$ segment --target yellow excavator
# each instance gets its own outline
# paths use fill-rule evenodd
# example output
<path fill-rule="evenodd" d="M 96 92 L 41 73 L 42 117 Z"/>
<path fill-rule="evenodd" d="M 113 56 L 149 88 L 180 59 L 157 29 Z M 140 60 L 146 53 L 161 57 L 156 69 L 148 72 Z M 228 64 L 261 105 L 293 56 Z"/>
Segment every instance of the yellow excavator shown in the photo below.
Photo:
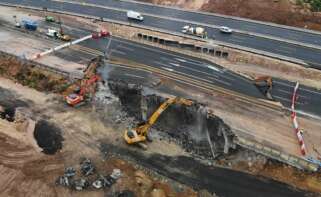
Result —
<path fill-rule="evenodd" d="M 141 124 L 140 124 L 135 128 L 130 129 L 125 131 L 124 137 L 125 141 L 129 144 L 137 144 L 146 149 L 147 148 L 146 144 L 141 143 L 146 141 L 148 131 L 150 128 L 156 121 L 159 117 L 170 105 L 175 104 L 181 104 L 189 106 L 190 106 L 194 103 L 190 100 L 184 99 L 182 98 L 175 97 L 167 99 L 164 103 L 162 103 L 159 107 L 150 117 L 147 121 Z"/>

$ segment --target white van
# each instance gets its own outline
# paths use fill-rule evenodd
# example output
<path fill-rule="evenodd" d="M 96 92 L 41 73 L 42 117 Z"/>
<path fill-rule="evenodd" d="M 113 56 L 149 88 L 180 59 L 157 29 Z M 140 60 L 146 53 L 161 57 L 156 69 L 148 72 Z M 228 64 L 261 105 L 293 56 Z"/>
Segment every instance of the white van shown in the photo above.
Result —
<path fill-rule="evenodd" d="M 128 19 L 133 19 L 141 21 L 143 21 L 144 18 L 141 14 L 141 13 L 133 11 L 127 11 L 127 15 Z"/>

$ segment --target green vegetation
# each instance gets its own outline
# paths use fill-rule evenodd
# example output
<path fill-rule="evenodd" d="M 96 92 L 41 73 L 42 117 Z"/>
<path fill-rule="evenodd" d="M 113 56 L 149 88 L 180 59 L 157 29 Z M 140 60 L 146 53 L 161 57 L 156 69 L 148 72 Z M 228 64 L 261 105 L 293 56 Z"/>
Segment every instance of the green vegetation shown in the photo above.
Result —
<path fill-rule="evenodd" d="M 303 5 L 303 3 L 307 3 L 311 5 L 312 11 L 321 11 L 321 0 L 297 0 L 297 4 L 299 5 Z"/>

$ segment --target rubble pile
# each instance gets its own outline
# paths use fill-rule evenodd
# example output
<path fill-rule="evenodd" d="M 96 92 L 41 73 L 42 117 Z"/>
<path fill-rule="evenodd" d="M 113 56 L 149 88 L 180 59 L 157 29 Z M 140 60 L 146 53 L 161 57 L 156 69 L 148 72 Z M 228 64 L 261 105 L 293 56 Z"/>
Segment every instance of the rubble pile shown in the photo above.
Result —
<path fill-rule="evenodd" d="M 192 106 L 176 105 L 171 105 L 159 118 L 152 127 L 159 131 L 166 132 L 171 139 L 168 140 L 174 141 L 182 146 L 185 150 L 202 158 L 213 159 L 223 154 L 228 154 L 230 149 L 234 149 L 237 147 L 233 142 L 234 134 L 229 126 L 223 122 L 223 120 L 212 113 L 203 105 L 195 102 Z M 117 96 L 124 110 L 131 116 L 135 117 L 137 122 L 147 121 L 142 118 L 145 117 L 150 117 L 153 112 L 167 99 L 154 94 L 142 94 L 143 89 L 141 86 L 130 84 L 120 81 L 107 81 L 111 92 Z"/>
<path fill-rule="evenodd" d="M 13 122 L 15 118 L 14 119 L 15 115 L 15 108 L 13 107 L 4 107 L 0 106 L 0 118 L 3 119 L 4 119 L 10 122 Z"/>
<path fill-rule="evenodd" d="M 87 158 L 84 158 L 80 163 L 80 168 L 79 172 L 81 176 L 77 177 L 77 173 L 75 168 L 73 167 L 67 167 L 64 172 L 64 175 L 60 176 L 56 181 L 56 185 L 58 185 L 66 187 L 74 190 L 81 191 L 87 189 L 93 188 L 95 189 L 110 188 L 122 175 L 121 171 L 118 169 L 114 169 L 110 175 L 104 175 L 100 174 L 97 172 L 95 167 L 91 160 Z"/>

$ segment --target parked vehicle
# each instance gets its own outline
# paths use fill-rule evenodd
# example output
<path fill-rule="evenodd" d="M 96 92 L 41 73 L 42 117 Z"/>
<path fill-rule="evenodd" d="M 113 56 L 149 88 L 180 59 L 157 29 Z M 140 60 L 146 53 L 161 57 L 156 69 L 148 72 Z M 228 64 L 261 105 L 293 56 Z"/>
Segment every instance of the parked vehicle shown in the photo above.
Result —
<path fill-rule="evenodd" d="M 128 19 L 132 19 L 142 21 L 144 20 L 144 18 L 141 14 L 141 13 L 133 11 L 127 11 L 127 15 Z"/>
<path fill-rule="evenodd" d="M 52 16 L 45 16 L 45 21 L 48 22 L 56 22 L 55 18 Z"/>
<path fill-rule="evenodd" d="M 225 26 L 221 26 L 220 29 L 221 32 L 224 33 L 229 33 L 229 34 L 233 32 L 231 28 L 230 30 L 230 28 Z"/>
<path fill-rule="evenodd" d="M 33 31 L 36 31 L 38 26 L 37 22 L 30 20 L 25 19 L 23 20 L 22 21 L 23 25 L 25 29 Z"/>

